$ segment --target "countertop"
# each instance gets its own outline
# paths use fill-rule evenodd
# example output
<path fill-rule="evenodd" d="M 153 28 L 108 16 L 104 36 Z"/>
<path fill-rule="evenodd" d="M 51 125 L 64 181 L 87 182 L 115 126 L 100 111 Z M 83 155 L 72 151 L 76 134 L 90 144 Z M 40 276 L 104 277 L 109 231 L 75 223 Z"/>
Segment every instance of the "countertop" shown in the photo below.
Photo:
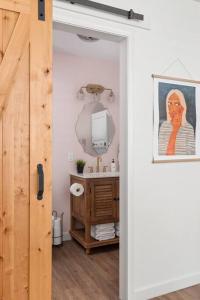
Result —
<path fill-rule="evenodd" d="M 100 172 L 98 173 L 84 173 L 82 174 L 74 173 L 69 174 L 75 176 L 82 178 L 104 178 L 115 177 L 119 177 L 120 173 L 118 172 Z"/>

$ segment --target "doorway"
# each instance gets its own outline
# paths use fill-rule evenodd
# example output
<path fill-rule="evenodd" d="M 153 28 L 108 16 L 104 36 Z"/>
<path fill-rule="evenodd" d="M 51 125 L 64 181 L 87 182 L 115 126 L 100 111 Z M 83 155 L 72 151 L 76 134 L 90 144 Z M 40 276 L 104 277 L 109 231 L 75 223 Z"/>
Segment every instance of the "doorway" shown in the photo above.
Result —
<path fill-rule="evenodd" d="M 56 28 L 63 29 L 67 26 L 69 31 L 76 33 L 77 29 L 79 33 L 85 33 L 85 30 L 87 30 L 87 34 L 94 36 L 98 38 L 103 38 L 118 43 L 120 47 L 120 99 L 124 98 L 123 99 L 123 105 L 120 105 L 120 199 L 124 199 L 123 206 L 120 200 L 120 228 L 123 233 L 120 237 L 120 277 L 120 298 L 125 299 L 127 290 L 127 228 L 127 207 L 128 205 L 126 201 L 128 192 L 127 165 L 126 166 L 127 154 L 127 137 L 128 133 L 127 128 L 127 106 L 128 98 L 131 96 L 132 90 L 127 80 L 131 73 L 131 71 L 128 67 L 128 64 L 131 60 L 127 54 L 128 54 L 131 49 L 131 45 L 130 41 L 132 37 L 129 30 L 122 31 L 115 28 L 109 29 L 112 27 L 104 27 L 97 25 L 94 26 L 93 22 L 84 21 L 66 10 L 66 16 L 63 15 L 63 10 L 61 16 L 58 11 L 54 12 L 54 19 Z"/>
<path fill-rule="evenodd" d="M 53 78 L 54 89 L 53 96 L 53 243 L 53 299 L 68 297 L 91 299 L 98 293 L 100 299 L 118 299 L 119 293 L 119 239 L 120 235 L 119 208 L 120 162 L 119 158 L 120 148 L 119 130 L 120 126 L 119 116 L 120 100 L 119 81 L 120 68 L 119 43 L 100 38 L 95 32 L 89 32 L 83 29 L 54 24 L 54 33 Z M 84 172 L 76 166 L 78 161 L 85 161 Z M 77 187 L 81 191 L 72 190 Z"/>

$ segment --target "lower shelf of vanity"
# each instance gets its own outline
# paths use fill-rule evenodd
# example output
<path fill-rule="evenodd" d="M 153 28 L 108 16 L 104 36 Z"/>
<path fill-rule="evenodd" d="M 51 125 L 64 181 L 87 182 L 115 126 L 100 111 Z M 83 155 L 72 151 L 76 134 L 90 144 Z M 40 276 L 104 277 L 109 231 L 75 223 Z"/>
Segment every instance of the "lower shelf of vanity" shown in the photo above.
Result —
<path fill-rule="evenodd" d="M 90 237 L 90 240 L 86 241 L 85 240 L 85 233 L 84 229 L 77 229 L 75 230 L 71 230 L 70 233 L 72 237 L 76 240 L 86 249 L 86 253 L 90 254 L 90 249 L 102 246 L 117 244 L 119 244 L 119 237 L 115 237 L 115 238 L 108 240 L 100 241 L 93 239 L 95 238 Z"/>

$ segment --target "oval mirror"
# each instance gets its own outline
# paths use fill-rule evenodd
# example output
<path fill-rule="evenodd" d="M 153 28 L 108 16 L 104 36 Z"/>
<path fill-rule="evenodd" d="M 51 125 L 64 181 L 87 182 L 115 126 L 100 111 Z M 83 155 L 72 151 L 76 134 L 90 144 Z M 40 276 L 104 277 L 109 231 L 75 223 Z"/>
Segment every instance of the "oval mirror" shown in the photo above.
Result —
<path fill-rule="evenodd" d="M 115 128 L 114 123 L 112 117 L 107 108 L 105 108 L 103 104 L 99 102 L 90 102 L 83 107 L 83 109 L 79 115 L 76 125 L 76 134 L 79 142 L 82 146 L 84 152 L 90 155 L 95 157 L 107 153 L 108 149 L 112 142 L 115 132 Z"/>

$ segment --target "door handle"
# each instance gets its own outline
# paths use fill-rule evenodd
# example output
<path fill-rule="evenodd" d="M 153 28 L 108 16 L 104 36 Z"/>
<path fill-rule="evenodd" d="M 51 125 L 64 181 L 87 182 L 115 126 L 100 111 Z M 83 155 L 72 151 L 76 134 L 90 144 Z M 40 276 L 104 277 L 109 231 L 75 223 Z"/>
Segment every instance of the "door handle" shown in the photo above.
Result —
<path fill-rule="evenodd" d="M 43 166 L 42 164 L 38 164 L 37 166 L 38 178 L 38 185 L 37 200 L 41 200 L 43 199 L 44 187 L 44 177 Z"/>

